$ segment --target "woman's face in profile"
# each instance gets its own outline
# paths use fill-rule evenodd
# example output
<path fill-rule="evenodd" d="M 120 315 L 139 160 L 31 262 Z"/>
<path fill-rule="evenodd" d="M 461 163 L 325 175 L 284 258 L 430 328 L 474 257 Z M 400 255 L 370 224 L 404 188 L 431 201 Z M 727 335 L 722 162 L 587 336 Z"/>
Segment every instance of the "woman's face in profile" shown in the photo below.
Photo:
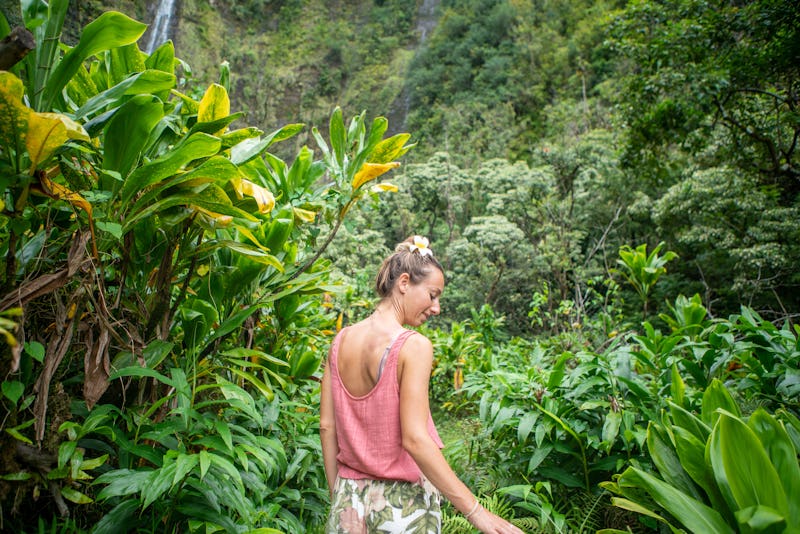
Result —
<path fill-rule="evenodd" d="M 415 284 L 409 283 L 408 288 L 405 294 L 404 306 L 405 314 L 404 323 L 413 326 L 418 326 L 424 323 L 432 316 L 440 313 L 440 304 L 439 300 L 444 288 L 444 277 L 442 272 L 435 268 L 430 271 L 426 277 Z"/>

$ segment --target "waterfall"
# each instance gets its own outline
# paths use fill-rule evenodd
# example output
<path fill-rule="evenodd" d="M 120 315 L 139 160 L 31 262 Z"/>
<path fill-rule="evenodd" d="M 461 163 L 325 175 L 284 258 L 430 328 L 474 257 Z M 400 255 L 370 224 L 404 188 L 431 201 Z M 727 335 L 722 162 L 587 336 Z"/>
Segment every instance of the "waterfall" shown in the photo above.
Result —
<path fill-rule="evenodd" d="M 420 36 L 420 44 L 424 43 L 427 38 L 429 32 L 435 28 L 437 21 L 436 11 L 440 3 L 440 0 L 424 0 L 418 11 L 418 18 L 416 28 Z"/>
<path fill-rule="evenodd" d="M 146 51 L 149 55 L 159 46 L 168 40 L 172 22 L 172 18 L 175 10 L 176 0 L 159 0 L 158 6 L 150 30 L 149 41 L 147 45 Z"/>

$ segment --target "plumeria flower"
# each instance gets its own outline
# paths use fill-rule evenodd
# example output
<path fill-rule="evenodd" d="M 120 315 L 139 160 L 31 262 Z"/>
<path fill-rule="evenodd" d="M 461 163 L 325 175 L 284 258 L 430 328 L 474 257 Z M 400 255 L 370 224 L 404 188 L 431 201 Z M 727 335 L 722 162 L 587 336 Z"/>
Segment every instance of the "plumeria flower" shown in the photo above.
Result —
<path fill-rule="evenodd" d="M 432 250 L 428 247 L 429 243 L 428 239 L 422 236 L 414 236 L 413 243 L 409 243 L 409 250 L 412 252 L 416 251 L 422 256 L 433 255 Z"/>

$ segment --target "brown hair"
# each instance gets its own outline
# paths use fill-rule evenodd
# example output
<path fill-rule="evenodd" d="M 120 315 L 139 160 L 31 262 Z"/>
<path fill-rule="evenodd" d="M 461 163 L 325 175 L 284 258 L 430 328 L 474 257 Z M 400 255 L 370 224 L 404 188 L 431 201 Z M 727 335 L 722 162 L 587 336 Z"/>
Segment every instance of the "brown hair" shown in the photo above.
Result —
<path fill-rule="evenodd" d="M 398 278 L 404 273 L 408 273 L 411 283 L 417 284 L 428 275 L 433 267 L 444 273 L 444 269 L 432 253 L 424 255 L 414 246 L 414 238 L 410 237 L 404 241 L 396 245 L 394 252 L 383 261 L 376 278 L 375 287 L 379 297 L 384 298 L 390 295 Z"/>

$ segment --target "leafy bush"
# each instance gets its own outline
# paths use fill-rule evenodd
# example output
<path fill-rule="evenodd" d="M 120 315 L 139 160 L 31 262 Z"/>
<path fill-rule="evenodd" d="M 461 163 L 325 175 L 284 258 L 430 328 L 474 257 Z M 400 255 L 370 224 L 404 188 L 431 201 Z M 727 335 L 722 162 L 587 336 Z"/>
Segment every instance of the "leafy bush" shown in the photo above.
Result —
<path fill-rule="evenodd" d="M 649 457 L 659 476 L 642 467 L 631 467 L 603 486 L 619 496 L 611 499 L 615 505 L 664 522 L 674 531 L 680 525 L 692 532 L 796 532 L 800 521 L 800 504 L 795 497 L 800 489 L 800 465 L 797 452 L 800 443 L 787 432 L 787 425 L 793 425 L 796 437 L 798 420 L 781 410 L 773 416 L 761 407 L 747 417 L 741 415 L 737 404 L 721 382 L 714 380 L 704 392 L 700 416 L 685 410 L 679 397 L 669 402 L 669 412 L 649 425 L 647 439 Z"/>

